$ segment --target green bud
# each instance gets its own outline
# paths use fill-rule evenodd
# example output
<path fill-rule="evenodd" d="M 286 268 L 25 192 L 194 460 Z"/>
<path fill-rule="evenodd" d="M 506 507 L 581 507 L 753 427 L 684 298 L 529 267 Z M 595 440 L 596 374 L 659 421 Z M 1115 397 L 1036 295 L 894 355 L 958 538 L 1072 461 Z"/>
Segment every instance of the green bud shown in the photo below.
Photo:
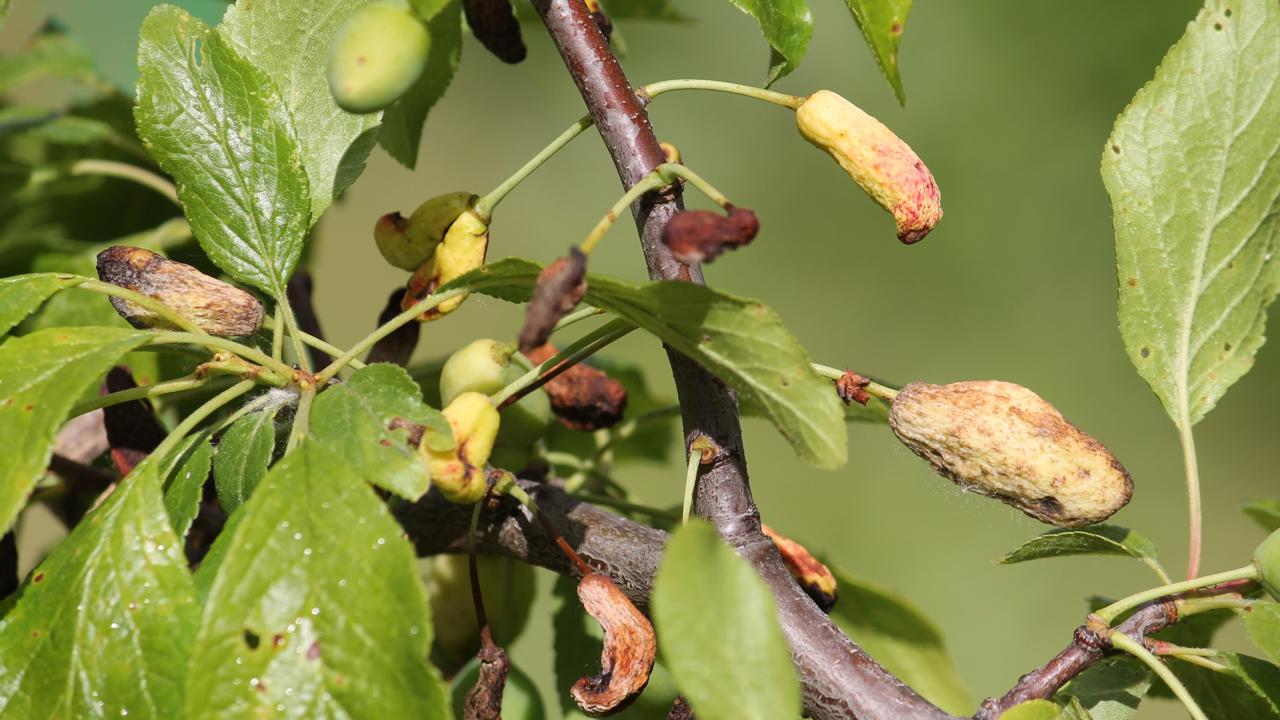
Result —
<path fill-rule="evenodd" d="M 446 674 L 455 671 L 475 655 L 481 646 L 471 593 L 467 555 L 437 555 L 420 561 L 421 573 L 429 596 L 434 630 L 432 659 Z M 531 565 L 509 558 L 496 556 L 479 556 L 477 563 L 486 610 L 495 642 L 506 647 L 518 637 L 527 624 L 535 595 L 535 572 Z"/>
<path fill-rule="evenodd" d="M 339 106 L 352 113 L 373 113 L 391 105 L 409 89 L 422 73 L 429 53 L 430 38 L 424 25 L 408 10 L 391 3 L 379 2 L 364 6 L 350 17 L 336 34 L 329 61 L 328 76 L 331 93 Z"/>
<path fill-rule="evenodd" d="M 463 392 L 476 392 L 488 395 L 498 391 L 525 373 L 521 367 L 511 362 L 515 346 L 486 338 L 473 342 L 451 355 L 442 368 L 440 383 L 441 402 L 446 405 Z M 538 390 L 527 395 L 514 404 L 501 411 L 502 421 L 490 462 L 496 466 L 514 470 L 520 470 L 528 460 L 534 443 L 546 433 L 551 419 L 550 401 L 544 391 Z"/>
<path fill-rule="evenodd" d="M 510 667 L 502 697 L 501 716 L 502 720 L 545 720 L 546 712 L 541 696 L 536 686 L 530 678 L 513 663 Z M 453 680 L 451 690 L 454 711 L 456 720 L 462 720 L 467 693 L 475 684 L 479 676 L 480 662 L 479 658 L 474 658 L 462 668 Z"/>
<path fill-rule="evenodd" d="M 1259 580 L 1273 599 L 1280 601 L 1280 530 L 1275 530 L 1255 550 L 1253 556 L 1255 565 L 1259 571 Z"/>
<path fill-rule="evenodd" d="M 374 234 L 375 243 L 383 257 L 393 266 L 411 272 L 417 270 L 433 253 L 456 218 L 469 207 L 476 196 L 470 192 L 458 191 L 433 197 L 425 201 L 407 218 L 397 212 L 388 213 L 380 218 L 375 225 Z"/>

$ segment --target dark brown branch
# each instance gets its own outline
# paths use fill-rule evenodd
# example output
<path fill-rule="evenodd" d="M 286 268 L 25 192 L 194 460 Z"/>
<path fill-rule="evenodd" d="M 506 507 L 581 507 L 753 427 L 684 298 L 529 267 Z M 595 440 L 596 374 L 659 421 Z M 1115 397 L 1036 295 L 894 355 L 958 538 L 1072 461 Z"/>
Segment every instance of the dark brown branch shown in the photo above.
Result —
<path fill-rule="evenodd" d="M 975 720 L 994 720 L 1015 705 L 1032 700 L 1049 698 L 1070 680 L 1099 661 L 1107 654 L 1109 647 L 1095 632 L 1081 625 L 1075 632 L 1071 644 L 1044 665 L 1022 676 L 1014 687 L 999 699 L 990 698 L 984 701 L 975 715 Z M 1178 622 L 1178 612 L 1174 601 L 1167 599 L 1144 606 L 1115 628 L 1115 632 L 1122 632 L 1141 642 L 1150 634 Z"/>
<path fill-rule="evenodd" d="M 698 514 L 712 521 L 723 538 L 749 561 L 771 587 L 804 689 L 805 707 L 810 716 L 823 720 L 838 718 L 950 718 L 886 671 L 840 631 L 791 579 L 771 542 L 761 534 L 759 514 L 751 495 L 745 464 L 736 399 L 734 393 L 689 358 L 667 350 L 682 410 L 686 439 L 704 433 L 727 452 L 701 473 L 695 501 Z M 577 85 L 609 151 L 624 186 L 630 187 L 666 160 L 644 108 L 588 10 L 580 0 L 532 0 Z M 672 187 L 667 195 L 649 194 L 632 207 L 651 279 L 702 281 L 699 268 L 679 263 L 661 241 L 662 228 L 682 208 L 678 188 Z"/>
<path fill-rule="evenodd" d="M 666 533 L 624 518 L 577 499 L 548 484 L 520 480 L 520 485 L 534 498 L 549 525 L 559 530 L 593 569 L 609 576 L 641 609 L 647 609 L 653 580 L 668 538 Z M 484 553 L 502 555 L 540 566 L 576 578 L 581 571 L 558 549 L 553 537 L 516 502 L 506 497 L 496 511 L 486 513 L 477 533 L 477 550 Z M 1015 686 L 1001 698 L 983 701 L 973 720 L 994 720 L 1014 705 L 1036 699 L 1048 699 L 1069 681 L 1112 652 L 1096 634 L 1081 625 L 1068 646 L 1041 667 L 1021 677 Z M 420 555 L 466 552 L 471 509 L 448 502 L 434 491 L 416 503 L 396 505 L 395 512 Z M 1167 600 L 1143 606 L 1115 629 L 1139 640 L 1180 620 L 1174 601 Z M 904 707 L 898 717 L 921 717 L 909 707 Z M 863 717 L 896 717 L 889 715 Z"/>

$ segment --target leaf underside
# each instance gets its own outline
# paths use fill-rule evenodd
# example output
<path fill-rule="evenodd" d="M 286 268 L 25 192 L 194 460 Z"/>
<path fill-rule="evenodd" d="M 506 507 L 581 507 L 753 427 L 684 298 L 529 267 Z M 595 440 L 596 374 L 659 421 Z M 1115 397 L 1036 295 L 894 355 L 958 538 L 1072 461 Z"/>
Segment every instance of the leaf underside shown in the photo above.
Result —
<path fill-rule="evenodd" d="M 1280 73 L 1258 69 L 1280 67 L 1280 5 L 1269 0 L 1211 0 L 1166 57 L 1154 76 L 1119 118 L 1103 154 L 1102 174 L 1113 205 L 1119 288 L 1119 326 L 1130 358 L 1178 426 L 1186 430 L 1205 415 L 1232 384 L 1248 371 L 1263 340 L 1267 309 L 1280 289 L 1280 264 L 1273 259 L 1280 234 Z"/>

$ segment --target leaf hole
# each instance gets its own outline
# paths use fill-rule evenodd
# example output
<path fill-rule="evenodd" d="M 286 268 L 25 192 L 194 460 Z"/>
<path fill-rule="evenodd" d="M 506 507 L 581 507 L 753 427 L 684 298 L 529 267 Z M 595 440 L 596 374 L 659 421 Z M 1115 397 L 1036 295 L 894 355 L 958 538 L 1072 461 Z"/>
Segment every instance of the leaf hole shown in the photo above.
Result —
<path fill-rule="evenodd" d="M 256 650 L 260 644 L 260 637 L 249 628 L 245 628 L 243 632 L 243 639 L 246 646 L 251 650 Z"/>
<path fill-rule="evenodd" d="M 1227 352 L 1231 351 L 1233 346 L 1230 342 L 1226 342 L 1225 344 L 1224 342 L 1224 351 L 1228 351 Z"/>
<path fill-rule="evenodd" d="M 1220 31 L 1224 28 L 1223 27 L 1222 23 L 1218 22 L 1215 22 L 1213 26 L 1215 31 Z"/>
<path fill-rule="evenodd" d="M 1151 353 L 1150 348 L 1146 347 L 1141 348 L 1139 353 L 1142 358 L 1148 358 Z"/>
<path fill-rule="evenodd" d="M 1117 144 L 1112 144 L 1111 149 L 1113 153 L 1119 155 L 1121 152 L 1121 147 Z"/>

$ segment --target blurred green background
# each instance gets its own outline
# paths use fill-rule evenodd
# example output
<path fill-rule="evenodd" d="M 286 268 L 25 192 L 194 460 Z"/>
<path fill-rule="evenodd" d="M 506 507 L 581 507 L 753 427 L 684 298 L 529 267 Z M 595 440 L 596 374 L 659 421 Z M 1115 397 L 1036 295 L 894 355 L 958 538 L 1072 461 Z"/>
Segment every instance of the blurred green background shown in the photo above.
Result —
<path fill-rule="evenodd" d="M 997 378 L 1028 385 L 1112 449 L 1135 477 L 1135 498 L 1113 521 L 1144 533 L 1159 545 L 1172 575 L 1185 570 L 1186 516 L 1180 453 L 1172 425 L 1126 358 L 1116 328 L 1111 215 L 1097 166 L 1111 124 L 1200 6 L 1193 0 L 1114 1 L 982 0 L 918 3 L 907 24 L 900 62 L 910 104 L 899 108 L 840 0 L 811 0 L 817 30 L 803 66 L 776 87 L 799 94 L 826 87 L 842 93 L 895 129 L 928 163 L 941 187 L 946 217 L 935 232 L 917 247 L 896 242 L 891 219 L 862 195 L 833 162 L 799 138 L 789 112 L 735 97 L 681 93 L 664 96 L 650 107 L 659 136 L 680 146 L 687 162 L 762 219 L 756 244 L 707 268 L 708 281 L 720 289 L 764 299 L 777 310 L 818 361 L 901 382 Z M 899 445 L 883 427 L 851 426 L 851 464 L 826 473 L 804 465 L 765 421 L 747 421 L 746 440 L 754 493 L 767 522 L 853 571 L 904 593 L 939 621 L 974 700 L 1001 692 L 1068 642 L 1091 594 L 1120 596 L 1153 583 L 1145 567 L 1117 558 L 1073 558 L 999 567 L 993 560 L 1045 528 L 1001 504 L 962 494 Z M 554 49 L 537 26 L 526 26 L 529 60 L 515 68 L 500 64 L 469 37 L 458 78 L 428 121 L 419 170 L 411 173 L 377 150 L 365 175 L 320 223 L 313 246 L 319 311 L 329 339 L 344 346 L 369 331 L 387 295 L 406 275 L 383 264 L 369 232 L 378 214 L 410 210 L 425 197 L 457 188 L 485 192 L 582 112 L 580 100 Z M 1277 496 L 1276 406 L 1280 403 L 1280 356 L 1264 346 L 1256 366 L 1197 428 L 1205 501 L 1205 570 L 1243 565 L 1263 532 L 1238 512 L 1242 500 Z M 585 234 L 621 190 L 598 136 L 586 134 L 515 192 L 496 214 L 489 256 L 555 257 Z M 624 65 L 634 82 L 700 76 L 758 84 L 764 76 L 767 51 L 753 22 L 722 0 L 679 4 L 692 23 L 620 22 L 629 51 Z M 51 12 L 62 18 L 119 83 L 132 83 L 136 29 L 151 2 L 18 1 L 2 40 L 10 48 Z M 514 337 L 522 316 L 520 309 L 477 296 L 449 319 L 425 327 L 419 358 L 439 357 L 477 336 Z M 627 466 L 618 475 L 642 500 L 659 505 L 677 504 L 684 472 L 674 452 L 670 466 Z M 643 260 L 630 223 L 620 223 L 592 259 L 593 271 L 642 280 Z M 537 678 L 550 678 L 548 605 L 543 600 L 515 652 L 516 661 Z M 674 398 L 661 347 L 636 333 L 605 354 L 643 363 L 654 385 Z M 1145 704 L 1142 718 L 1183 717 L 1175 705 Z M 226 4 L 207 0 L 184 4 L 215 21 Z M 1235 626 L 1220 637 L 1226 647 L 1245 648 Z"/>

